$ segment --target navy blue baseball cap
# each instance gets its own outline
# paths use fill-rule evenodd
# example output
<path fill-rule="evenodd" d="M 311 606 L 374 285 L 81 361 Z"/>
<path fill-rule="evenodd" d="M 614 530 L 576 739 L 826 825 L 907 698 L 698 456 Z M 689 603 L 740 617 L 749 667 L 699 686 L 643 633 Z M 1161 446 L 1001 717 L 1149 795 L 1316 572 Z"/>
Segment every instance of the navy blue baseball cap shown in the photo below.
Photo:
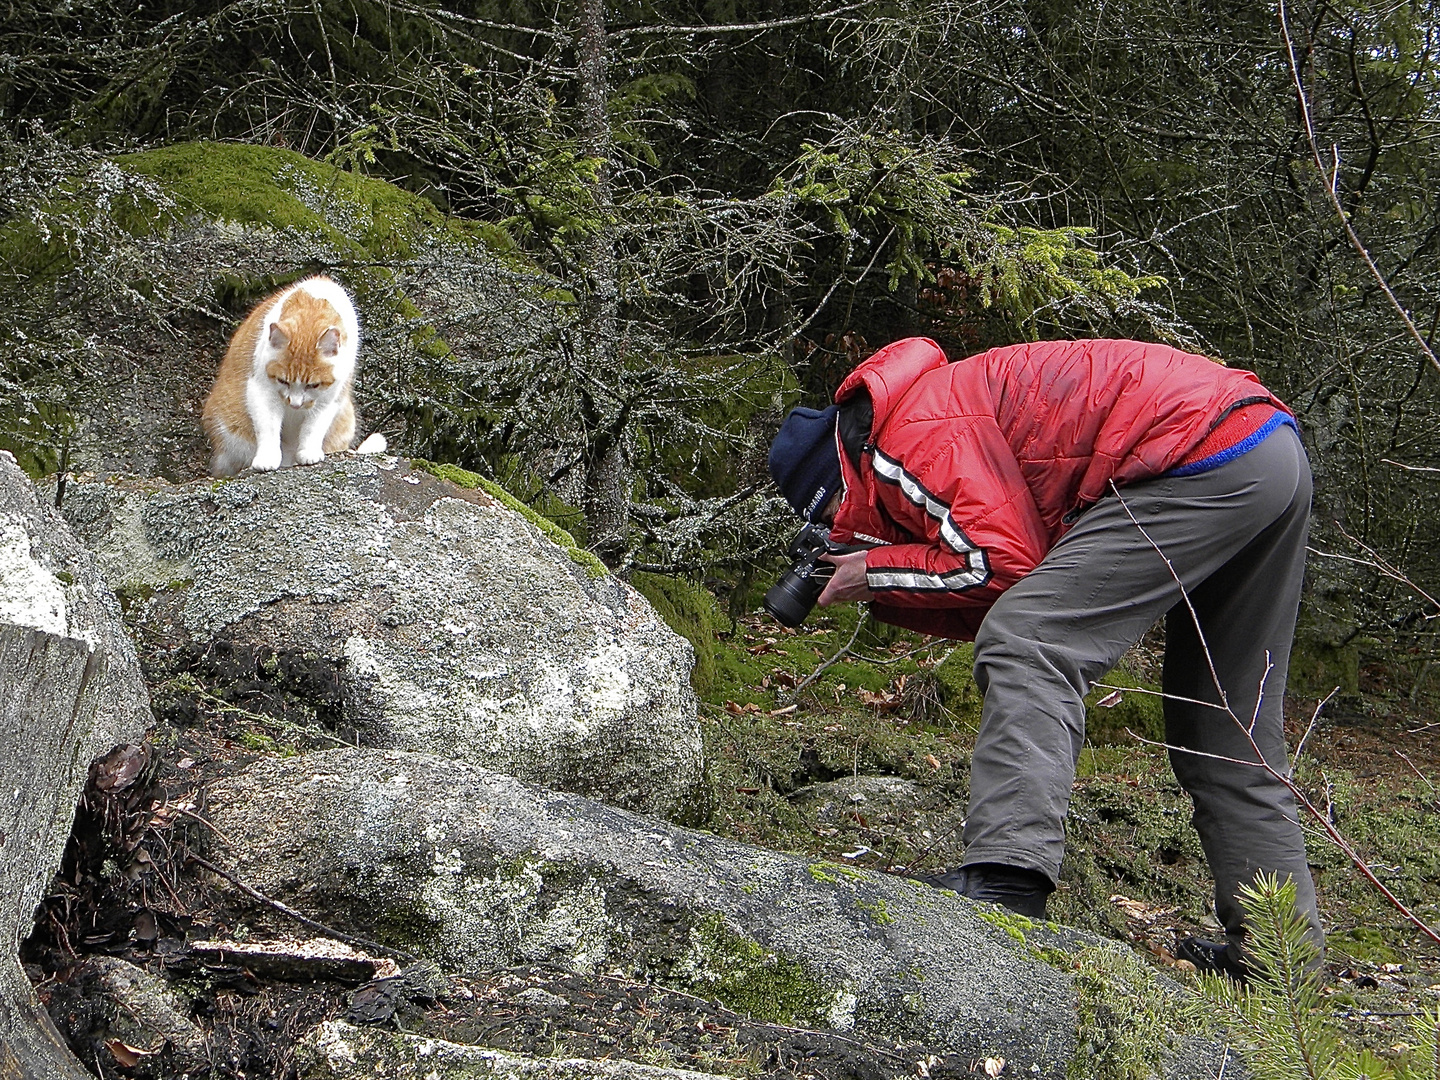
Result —
<path fill-rule="evenodd" d="M 814 523 L 833 495 L 841 490 L 841 473 L 836 438 L 837 405 L 833 405 L 823 411 L 798 406 L 788 414 L 770 448 L 768 463 L 770 473 L 785 498 L 799 516 Z"/>

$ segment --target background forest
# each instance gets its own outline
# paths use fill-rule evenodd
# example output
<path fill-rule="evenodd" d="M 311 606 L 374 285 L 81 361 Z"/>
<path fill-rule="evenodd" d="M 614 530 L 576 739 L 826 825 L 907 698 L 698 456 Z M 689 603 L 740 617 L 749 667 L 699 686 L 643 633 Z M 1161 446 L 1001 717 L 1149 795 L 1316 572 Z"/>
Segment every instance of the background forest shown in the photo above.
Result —
<path fill-rule="evenodd" d="M 852 773 L 940 774 L 974 687 L 911 646 L 817 618 L 803 650 L 748 615 L 777 569 L 793 520 L 764 475 L 764 449 L 788 406 L 821 404 L 855 362 L 898 336 L 930 335 L 955 358 L 1018 340 L 1093 334 L 1163 340 L 1253 371 L 1297 412 L 1318 482 L 1306 598 L 1292 684 L 1304 715 L 1335 686 L 1330 713 L 1409 735 L 1435 728 L 1440 526 L 1440 7 L 1433 0 L 1273 4 L 1218 0 L 914 0 L 537 4 L 267 0 L 187 4 L 17 0 L 0 5 L 0 441 L 34 474 L 135 463 L 109 446 L 100 399 L 128 393 L 156 414 L 143 442 L 146 469 L 182 481 L 204 470 L 194 408 L 175 408 L 146 381 L 169 364 L 202 396 L 227 335 L 251 302 L 305 272 L 332 271 L 356 291 L 367 314 L 360 411 L 398 452 L 493 479 L 572 533 L 697 643 L 696 686 L 710 709 L 721 796 L 710 827 L 772 846 L 842 848 L 856 831 L 799 829 L 786 797 L 802 784 Z M 1121 914 L 1097 915 L 1125 880 L 1157 904 L 1203 896 L 1203 885 L 1164 878 L 1181 854 L 1127 870 L 1125 847 L 1158 826 L 1130 809 L 1142 790 L 1178 822 L 1182 798 L 1153 775 L 1159 761 L 1092 752 L 1071 819 L 1073 851 L 1064 919 L 1140 940 Z M 1333 819 L 1344 821 L 1436 916 L 1431 758 L 1395 765 L 1387 743 L 1380 791 L 1304 776 Z M 900 667 L 837 666 L 823 693 L 859 690 L 865 715 L 828 716 L 803 739 L 775 705 L 849 634 Z M 1332 964 L 1396 961 L 1416 937 L 1331 880 Z M 316 216 L 302 195 L 333 189 L 338 175 L 367 206 Z M 297 196 L 252 206 L 280 177 Z M 879 714 L 909 729 L 860 730 Z M 1195 848 L 1164 833 L 1156 852 Z M 1337 880 L 1348 863 L 1318 855 Z"/>
<path fill-rule="evenodd" d="M 1255 370 L 1299 413 L 1320 481 L 1310 611 L 1332 649 L 1370 638 L 1414 656 L 1417 694 L 1434 645 L 1437 367 L 1427 349 L 1437 326 L 1437 17 L 1429 3 L 1301 4 L 1284 11 L 1291 49 L 1275 6 L 1234 3 L 863 3 L 826 5 L 443 5 L 348 2 L 107 5 L 8 3 L 0 27 L 1 219 L 56 216 L 45 261 L 11 252 L 2 286 L 13 313 L 0 330 L 0 378 L 22 436 L 57 454 L 64 422 L 47 423 L 86 372 L 72 317 L 37 311 L 46 270 L 81 257 L 88 294 L 170 315 L 163 280 L 105 229 L 135 185 L 56 209 L 56 189 L 106 185 L 97 155 L 216 139 L 285 148 L 402 186 L 510 258 L 501 277 L 403 247 L 358 253 L 393 276 L 446 276 L 445 339 L 370 382 L 371 418 L 408 450 L 497 474 L 534 499 L 548 491 L 584 515 L 567 519 L 610 564 L 707 574 L 774 540 L 776 519 L 757 494 L 756 457 L 781 405 L 820 401 L 859 357 L 902 334 L 930 334 L 956 356 L 1025 337 L 1115 333 L 1167 339 Z M 1375 267 L 1347 239 L 1331 190 Z M 497 335 L 492 313 L 510 298 L 511 326 Z"/>

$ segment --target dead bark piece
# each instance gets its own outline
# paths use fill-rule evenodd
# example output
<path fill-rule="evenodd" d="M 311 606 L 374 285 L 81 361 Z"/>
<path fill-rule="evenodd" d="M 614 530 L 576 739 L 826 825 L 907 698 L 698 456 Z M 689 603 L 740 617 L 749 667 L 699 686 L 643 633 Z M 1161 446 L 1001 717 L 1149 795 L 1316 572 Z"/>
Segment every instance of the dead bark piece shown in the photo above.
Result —
<path fill-rule="evenodd" d="M 93 1080 L 63 1043 L 18 962 L 18 947 L 31 930 L 34 911 L 59 863 L 87 773 L 91 740 L 106 669 L 105 656 L 84 641 L 0 623 L 0 931 L 4 934 L 0 955 L 0 1077 L 4 1080 Z"/>
<path fill-rule="evenodd" d="M 613 1058 L 595 1060 L 553 1057 L 533 1058 L 426 1037 L 360 1028 L 342 1021 L 327 1021 L 312 1031 L 297 1050 L 297 1072 L 301 1080 L 412 1080 L 421 1076 L 429 1080 L 721 1080 L 716 1075 Z"/>
<path fill-rule="evenodd" d="M 196 941 L 189 943 L 190 952 L 202 961 L 237 964 L 260 976 L 294 982 L 325 981 L 358 984 L 377 978 L 391 978 L 401 974 L 395 960 L 372 957 L 341 942 L 323 939 L 252 942 L 216 941 Z"/>

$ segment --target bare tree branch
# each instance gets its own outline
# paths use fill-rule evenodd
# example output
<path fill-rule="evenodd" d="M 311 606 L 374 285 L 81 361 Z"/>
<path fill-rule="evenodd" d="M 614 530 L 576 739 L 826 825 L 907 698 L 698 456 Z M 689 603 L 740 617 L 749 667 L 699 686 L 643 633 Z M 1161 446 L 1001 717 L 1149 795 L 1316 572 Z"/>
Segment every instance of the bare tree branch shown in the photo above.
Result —
<path fill-rule="evenodd" d="M 1321 176 L 1327 177 L 1326 194 L 1336 212 L 1351 245 L 1361 257 L 1376 282 L 1393 308 L 1403 321 L 1408 332 L 1432 367 L 1440 374 L 1440 361 L 1387 281 L 1356 232 L 1338 194 L 1340 158 L 1338 147 L 1332 147 L 1333 166 L 1328 170 L 1322 158 L 1314 128 L 1311 111 L 1296 57 L 1293 43 L 1288 24 L 1284 0 L 1280 0 L 1279 9 L 1280 25 L 1305 132 L 1315 165 Z"/>

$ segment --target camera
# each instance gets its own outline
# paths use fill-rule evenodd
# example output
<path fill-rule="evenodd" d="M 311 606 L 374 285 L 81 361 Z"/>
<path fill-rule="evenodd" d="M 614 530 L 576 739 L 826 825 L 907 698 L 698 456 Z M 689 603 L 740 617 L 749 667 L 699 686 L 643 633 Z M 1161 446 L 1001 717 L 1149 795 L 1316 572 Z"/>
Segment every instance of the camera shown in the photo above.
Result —
<path fill-rule="evenodd" d="M 824 554 L 845 554 L 865 550 L 865 546 L 844 545 L 831 540 L 829 530 L 821 525 L 809 523 L 800 529 L 790 543 L 788 556 L 795 564 L 765 593 L 763 607 L 785 627 L 795 628 L 808 616 L 834 572 L 834 564 L 819 561 Z"/>

